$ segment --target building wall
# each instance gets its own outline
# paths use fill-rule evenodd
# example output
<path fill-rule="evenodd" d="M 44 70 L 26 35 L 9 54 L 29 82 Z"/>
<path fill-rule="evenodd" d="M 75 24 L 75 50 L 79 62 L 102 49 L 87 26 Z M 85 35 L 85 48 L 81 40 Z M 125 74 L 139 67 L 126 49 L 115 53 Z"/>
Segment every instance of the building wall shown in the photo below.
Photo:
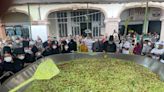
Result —
<path fill-rule="evenodd" d="M 134 21 L 143 21 L 144 20 L 145 12 L 145 8 L 138 7 L 140 8 L 134 8 L 123 11 L 120 17 L 122 21 L 124 21 L 128 18 L 131 17 L 131 20 Z M 149 7 L 148 15 L 148 19 L 151 20 L 160 20 L 161 16 L 162 16 L 162 12 L 160 8 L 156 8 L 152 7 L 150 9 Z"/>
<path fill-rule="evenodd" d="M 2 19 L 2 23 L 4 23 L 6 25 L 15 25 L 24 24 L 28 25 L 30 20 L 29 21 L 29 16 L 23 13 L 18 13 L 20 12 L 16 13 L 18 12 L 14 13 L 9 13 L 5 15 Z"/>
<path fill-rule="evenodd" d="M 88 8 L 91 9 L 95 9 L 99 10 L 104 13 L 105 17 L 105 22 L 104 20 L 105 26 L 105 33 L 106 35 L 110 35 L 112 34 L 114 30 L 118 31 L 119 26 L 118 26 L 121 19 L 120 17 L 123 11 L 127 9 L 138 7 L 145 7 L 146 5 L 145 3 L 137 2 L 139 3 L 133 2 L 132 3 L 112 4 L 88 4 Z M 64 10 L 81 9 L 87 9 L 87 4 L 82 4 L 76 3 L 78 4 L 39 4 L 41 5 L 37 4 L 30 5 L 30 13 L 31 21 L 32 26 L 34 26 L 38 25 L 47 27 L 46 30 L 44 28 L 44 31 L 47 31 L 50 29 L 46 26 L 50 25 L 49 24 L 47 18 L 50 13 L 56 11 Z M 28 5 L 17 5 L 10 8 L 10 11 L 17 11 L 21 12 L 29 14 L 28 13 Z M 152 7 L 156 7 L 162 9 L 162 14 L 161 21 L 164 17 L 164 13 L 163 12 L 164 6 L 164 2 L 149 2 L 149 6 Z M 163 34 L 164 36 L 164 29 L 163 25 L 164 23 L 162 22 L 161 40 L 162 39 L 164 40 L 162 37 Z M 31 31 L 36 31 L 33 29 L 31 29 Z M 46 34 L 49 35 L 49 34 L 50 33 Z M 51 29 L 53 28 L 49 28 Z"/>

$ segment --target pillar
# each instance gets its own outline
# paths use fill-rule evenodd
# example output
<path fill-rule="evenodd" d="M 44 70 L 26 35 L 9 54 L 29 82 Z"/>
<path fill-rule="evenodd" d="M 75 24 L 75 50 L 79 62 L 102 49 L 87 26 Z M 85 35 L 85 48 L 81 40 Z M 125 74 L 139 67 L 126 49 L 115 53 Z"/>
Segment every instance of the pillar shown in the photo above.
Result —
<path fill-rule="evenodd" d="M 36 40 L 38 36 L 42 39 L 43 42 L 47 41 L 49 33 L 48 30 L 48 26 L 49 22 L 46 20 L 40 20 L 36 21 L 33 21 L 31 27 L 31 31 L 32 39 L 35 40 Z"/>
<path fill-rule="evenodd" d="M 5 27 L 2 23 L 0 19 L 0 39 L 5 40 L 6 38 Z"/>
<path fill-rule="evenodd" d="M 114 29 L 118 34 L 119 32 L 119 25 L 120 19 L 118 18 L 109 18 L 105 20 L 105 35 L 108 36 L 112 35 L 114 33 Z"/>
<path fill-rule="evenodd" d="M 160 41 L 164 41 L 164 18 L 162 18 L 161 21 L 161 30 L 160 37 Z"/>
<path fill-rule="evenodd" d="M 67 12 L 68 17 L 67 15 L 68 19 L 66 20 L 68 21 L 67 26 L 67 30 L 68 28 L 67 32 L 68 36 L 71 35 L 72 35 L 72 25 L 71 21 L 72 23 L 71 18 L 71 12 Z"/>

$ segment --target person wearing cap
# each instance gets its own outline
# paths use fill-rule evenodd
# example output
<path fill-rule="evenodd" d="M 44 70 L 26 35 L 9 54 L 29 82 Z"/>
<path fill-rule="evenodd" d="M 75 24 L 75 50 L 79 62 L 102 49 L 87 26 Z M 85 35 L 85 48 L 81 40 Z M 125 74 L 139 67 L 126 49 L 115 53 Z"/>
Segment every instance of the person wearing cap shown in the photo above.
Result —
<path fill-rule="evenodd" d="M 33 63 L 35 60 L 35 55 L 32 50 L 32 47 L 34 46 L 29 45 L 31 46 L 24 47 L 25 57 L 25 63 Z M 36 51 L 35 49 L 34 51 Z"/>
<path fill-rule="evenodd" d="M 23 48 L 17 48 L 15 49 L 14 49 L 13 53 L 15 57 L 14 60 L 14 64 L 13 62 L 14 66 L 14 71 L 15 73 L 19 71 L 24 68 L 25 58 L 25 53 Z"/>
<path fill-rule="evenodd" d="M 14 72 L 14 67 L 13 63 L 14 61 L 13 60 L 12 51 L 10 47 L 8 46 L 4 46 L 3 49 L 2 54 L 3 58 L 0 60 L 3 60 L 3 62 L 1 62 L 1 66 L 2 66 L 4 72 L 8 72 L 9 71 Z"/>
<path fill-rule="evenodd" d="M 27 48 L 23 49 L 25 50 L 25 63 L 32 63 L 36 60 L 35 59 L 33 52 L 32 53 L 31 49 Z"/>
<path fill-rule="evenodd" d="M 55 36 L 52 42 L 52 44 L 59 44 L 59 43 L 56 37 Z"/>
<path fill-rule="evenodd" d="M 23 43 L 23 47 L 25 54 L 25 63 L 31 63 L 35 61 L 34 57 L 34 53 L 32 52 L 32 48 L 35 43 L 34 41 L 28 39 L 24 39 Z"/>
<path fill-rule="evenodd" d="M 4 60 L 3 59 L 0 55 L 0 84 L 1 84 L 7 79 L 14 74 L 11 73 L 13 73 L 14 69 L 13 63 L 7 62 L 8 61 L 12 59 L 9 57 L 8 57 L 7 53 L 3 56 L 5 56 Z M 3 61 L 5 60 L 5 62 Z M 9 53 L 8 52 L 8 54 L 9 54 Z"/>
<path fill-rule="evenodd" d="M 3 53 L 2 54 L 10 53 L 11 55 L 12 51 L 11 48 L 8 46 L 4 46 L 3 49 Z"/>
<path fill-rule="evenodd" d="M 163 45 L 164 45 L 162 42 L 158 42 L 155 44 L 155 48 L 151 50 L 151 56 L 153 59 L 160 60 L 160 56 L 164 53 Z"/>
<path fill-rule="evenodd" d="M 11 53 L 7 53 L 7 51 L 4 55 L 3 61 L 4 59 L 3 65 L 3 69 L 5 72 L 9 71 L 14 72 L 14 62 L 13 57 Z"/>
<path fill-rule="evenodd" d="M 108 41 L 104 42 L 103 47 L 103 51 L 108 52 L 115 53 L 117 51 L 117 47 L 114 41 L 114 37 L 112 36 L 110 36 Z"/>

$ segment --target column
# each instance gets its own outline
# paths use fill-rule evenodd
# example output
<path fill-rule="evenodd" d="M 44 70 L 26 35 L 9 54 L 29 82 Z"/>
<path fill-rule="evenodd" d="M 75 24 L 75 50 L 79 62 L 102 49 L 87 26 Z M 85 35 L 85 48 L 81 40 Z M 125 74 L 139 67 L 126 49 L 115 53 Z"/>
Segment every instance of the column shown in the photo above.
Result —
<path fill-rule="evenodd" d="M 67 31 L 67 35 L 69 35 L 67 36 L 72 35 L 72 25 L 71 16 L 71 12 L 68 11 L 67 14 L 67 18 L 68 16 L 67 21 L 67 28 L 68 30 Z"/>
<path fill-rule="evenodd" d="M 43 42 L 46 41 L 47 41 L 49 33 L 48 35 L 49 31 L 48 33 L 48 26 L 49 22 L 46 20 L 40 20 L 38 21 L 34 21 L 32 22 L 31 31 L 32 39 L 35 40 L 36 40 L 38 36 L 41 37 L 41 38 Z"/>
<path fill-rule="evenodd" d="M 162 18 L 161 21 L 161 30 L 160 37 L 160 41 L 164 41 L 164 18 Z"/>
<path fill-rule="evenodd" d="M 1 23 L 1 19 L 0 22 L 0 39 L 5 40 L 6 39 L 5 26 Z"/>
<path fill-rule="evenodd" d="M 120 19 L 118 18 L 109 18 L 105 20 L 105 35 L 108 36 L 112 35 L 114 33 L 114 29 L 118 34 L 119 32 L 119 25 Z"/>

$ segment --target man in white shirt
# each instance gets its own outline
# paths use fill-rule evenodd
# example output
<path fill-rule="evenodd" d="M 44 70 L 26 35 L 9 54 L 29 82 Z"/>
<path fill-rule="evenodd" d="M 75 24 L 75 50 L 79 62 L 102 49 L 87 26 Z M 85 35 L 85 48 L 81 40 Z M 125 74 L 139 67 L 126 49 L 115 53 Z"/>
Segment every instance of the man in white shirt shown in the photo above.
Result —
<path fill-rule="evenodd" d="M 130 54 L 130 50 L 129 52 L 131 45 L 132 44 L 128 41 L 125 41 L 124 45 L 123 43 L 122 53 L 125 54 Z"/>
<path fill-rule="evenodd" d="M 87 37 L 84 41 L 87 47 L 89 52 L 92 52 L 92 46 L 94 42 L 91 38 L 92 37 Z"/>
<path fill-rule="evenodd" d="M 164 53 L 163 44 L 163 42 L 158 42 L 155 44 L 155 48 L 151 50 L 151 54 L 153 59 L 160 60 L 160 56 Z"/>

